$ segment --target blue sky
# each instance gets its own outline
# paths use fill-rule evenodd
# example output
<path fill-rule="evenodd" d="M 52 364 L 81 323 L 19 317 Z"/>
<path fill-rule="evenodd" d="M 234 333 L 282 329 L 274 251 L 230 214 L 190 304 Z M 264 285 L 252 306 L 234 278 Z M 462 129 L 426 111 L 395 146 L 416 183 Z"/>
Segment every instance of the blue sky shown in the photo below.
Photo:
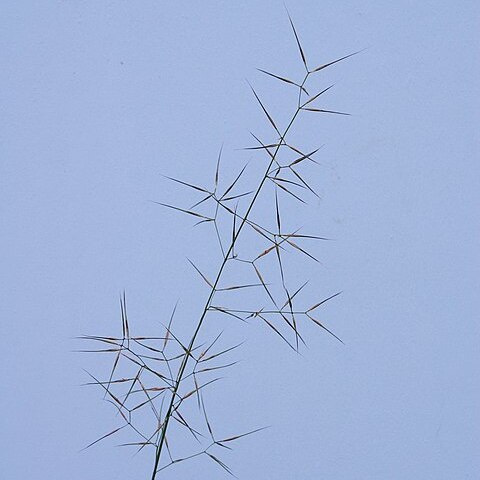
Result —
<path fill-rule="evenodd" d="M 190 221 L 150 201 L 189 203 L 196 197 L 167 182 L 162 174 L 203 183 L 211 182 L 220 145 L 224 144 L 225 165 L 232 173 L 248 161 L 253 180 L 260 157 L 236 149 L 251 145 L 250 129 L 268 140 L 271 132 L 245 80 L 249 78 L 282 126 L 291 110 L 293 92 L 261 75 L 256 67 L 300 79 L 302 66 L 282 1 L 133 2 L 5 1 L 1 4 L 0 155 L 1 266 L 2 397 L 1 462 L 5 478 L 147 479 L 152 456 L 136 455 L 106 442 L 79 454 L 84 445 L 116 426 L 114 414 L 97 391 L 78 386 L 88 380 L 82 368 L 102 373 L 106 363 L 72 352 L 80 347 L 73 337 L 83 334 L 118 334 L 119 323 L 118 293 L 127 290 L 131 326 L 139 333 L 154 332 L 180 298 L 178 330 L 187 335 L 207 295 L 186 257 L 214 271 L 220 260 L 207 230 L 193 229 Z M 479 196 L 478 137 L 479 109 L 478 2 L 416 2 L 300 1 L 288 3 L 309 61 L 320 64 L 365 47 L 365 52 L 324 72 L 315 85 L 320 89 L 335 83 L 324 107 L 351 112 L 353 116 L 306 116 L 294 134 L 306 149 L 325 144 L 317 157 L 321 165 L 309 173 L 321 196 L 303 209 L 285 201 L 285 219 L 336 240 L 316 247 L 322 266 L 307 263 L 292 272 L 295 281 L 311 278 L 308 298 L 323 297 L 342 289 L 343 295 L 323 308 L 322 320 L 346 342 L 342 345 L 316 328 L 308 330 L 308 347 L 297 357 L 261 325 L 216 324 L 235 340 L 247 340 L 237 357 L 242 360 L 208 396 L 218 426 L 227 434 L 268 424 L 273 427 L 243 440 L 224 458 L 240 478 L 364 479 L 475 478 L 480 468 L 475 446 L 480 443 L 478 363 Z M 211 462 L 197 460 L 166 472 L 165 478 L 225 479 L 225 473 Z"/>

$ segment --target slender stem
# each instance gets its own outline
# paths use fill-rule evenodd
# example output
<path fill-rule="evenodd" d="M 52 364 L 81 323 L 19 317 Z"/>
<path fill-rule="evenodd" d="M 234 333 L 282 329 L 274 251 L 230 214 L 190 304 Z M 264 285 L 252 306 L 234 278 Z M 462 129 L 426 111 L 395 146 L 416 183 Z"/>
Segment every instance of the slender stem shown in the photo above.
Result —
<path fill-rule="evenodd" d="M 281 136 L 262 179 L 238 228 L 224 257 L 200 318 L 191 339 L 178 371 L 176 380 L 172 392 L 172 397 L 161 428 L 151 480 L 155 480 L 157 474 L 164 443 L 166 438 L 166 434 L 170 419 L 173 413 L 175 400 L 181 382 L 189 360 L 192 349 L 205 318 L 208 312 L 218 284 L 222 275 L 224 268 L 242 230 L 247 221 L 253 207 L 268 177 L 270 171 L 278 153 L 281 145 L 294 122 L 301 109 L 299 100 L 297 108 L 285 130 Z M 310 73 L 308 71 L 301 85 L 304 85 Z"/>

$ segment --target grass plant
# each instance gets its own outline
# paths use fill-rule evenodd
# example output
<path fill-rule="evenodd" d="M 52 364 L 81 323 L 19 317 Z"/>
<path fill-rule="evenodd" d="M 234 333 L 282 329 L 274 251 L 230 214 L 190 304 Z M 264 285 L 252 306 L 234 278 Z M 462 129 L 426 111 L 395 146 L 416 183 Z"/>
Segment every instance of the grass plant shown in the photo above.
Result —
<path fill-rule="evenodd" d="M 297 230 L 289 231 L 282 206 L 286 202 L 297 202 L 300 207 L 307 202 L 308 196 L 319 197 L 302 170 L 305 164 L 317 164 L 315 157 L 320 147 L 309 149 L 297 147 L 290 138 L 293 125 L 302 114 L 349 115 L 323 105 L 333 85 L 326 86 L 311 93 L 310 80 L 321 75 L 322 71 L 358 53 L 352 53 L 312 68 L 309 64 L 292 19 L 288 16 L 303 72 L 297 81 L 262 69 L 258 69 L 274 81 L 289 85 L 295 97 L 295 106 L 285 127 L 275 120 L 255 89 L 250 85 L 253 96 L 272 131 L 273 139 L 266 141 L 252 133 L 253 145 L 245 148 L 267 160 L 256 185 L 240 189 L 246 168 L 242 167 L 232 182 L 224 182 L 222 172 L 222 148 L 215 163 L 212 187 L 207 187 L 172 177 L 167 178 L 200 196 L 191 207 L 158 202 L 162 206 L 194 219 L 196 225 L 208 224 L 211 228 L 221 256 L 214 275 L 207 274 L 192 260 L 188 260 L 201 281 L 206 284 L 208 291 L 203 307 L 187 341 L 180 339 L 175 332 L 174 324 L 177 306 L 157 337 L 137 336 L 131 334 L 125 294 L 120 298 L 122 335 L 118 337 L 88 335 L 80 337 L 100 346 L 86 351 L 112 355 L 113 363 L 109 373 L 103 381 L 90 373 L 89 385 L 94 385 L 102 390 L 106 401 L 112 404 L 121 420 L 120 425 L 89 444 L 86 448 L 128 429 L 133 437 L 131 441 L 121 445 L 135 447 L 139 452 L 149 447 L 152 451 L 151 480 L 160 478 L 164 470 L 184 461 L 203 456 L 214 462 L 227 473 L 233 475 L 232 469 L 222 460 L 222 451 L 229 449 L 240 439 L 262 429 L 257 429 L 221 437 L 216 434 L 207 412 L 204 391 L 211 388 L 219 379 L 218 375 L 236 363 L 234 355 L 240 345 L 219 346 L 224 342 L 221 333 L 206 341 L 200 341 L 200 332 L 211 315 L 222 315 L 244 322 L 256 321 L 262 323 L 289 348 L 298 352 L 306 342 L 301 327 L 307 322 L 311 322 L 340 342 L 340 338 L 318 318 L 318 313 L 323 305 L 341 293 L 334 292 L 326 298 L 315 299 L 309 302 L 299 301 L 307 289 L 308 280 L 292 288 L 285 266 L 284 257 L 288 251 L 318 262 L 311 248 L 312 242 L 329 240 L 324 237 Z M 229 302 L 239 290 L 262 292 L 264 299 L 260 305 L 238 307 Z M 255 221 L 253 216 L 260 195 L 272 194 L 271 223 Z M 251 281 L 225 284 L 224 277 L 235 278 L 235 269 L 241 265 L 250 272 Z M 257 251 L 251 255 L 242 254 L 242 239 L 247 231 L 255 238 Z M 278 276 L 277 289 L 265 280 L 264 272 L 268 262 L 273 263 Z M 188 444 L 194 449 L 188 454 L 177 455 L 177 446 Z M 194 441 L 192 445 L 182 435 L 182 431 Z M 185 408 L 192 403 L 196 408 Z"/>

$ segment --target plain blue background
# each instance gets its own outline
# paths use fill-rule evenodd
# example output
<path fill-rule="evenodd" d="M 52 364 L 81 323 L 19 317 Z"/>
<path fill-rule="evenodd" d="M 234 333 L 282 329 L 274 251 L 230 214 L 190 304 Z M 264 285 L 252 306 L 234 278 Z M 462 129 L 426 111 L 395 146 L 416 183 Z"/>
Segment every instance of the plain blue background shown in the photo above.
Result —
<path fill-rule="evenodd" d="M 201 231 L 192 230 L 189 220 L 155 205 L 149 200 L 189 202 L 195 197 L 166 182 L 161 173 L 207 183 L 212 179 L 216 154 L 222 142 L 232 170 L 254 156 L 234 149 L 251 144 L 249 129 L 268 139 L 270 131 L 244 79 L 251 79 L 281 124 L 291 105 L 289 88 L 262 77 L 257 67 L 298 78 L 303 72 L 282 1 L 129 2 L 125 1 L 2 1 L 1 6 L 1 154 L 0 171 L 1 249 L 1 471 L 4 479 L 145 479 L 151 470 L 151 455 L 135 456 L 106 442 L 80 454 L 77 450 L 115 426 L 115 417 L 98 392 L 78 386 L 88 380 L 81 367 L 99 371 L 105 366 L 74 352 L 76 334 L 118 334 L 118 294 L 126 288 L 131 321 L 137 333 L 153 332 L 180 297 L 181 329 L 188 331 L 207 294 L 186 261 L 187 255 L 213 271 L 219 260 Z M 337 239 L 316 249 L 323 266 L 307 265 L 303 274 L 311 278 L 313 300 L 342 289 L 345 294 L 323 310 L 323 319 L 346 343 L 345 347 L 317 329 L 308 330 L 309 348 L 297 357 L 264 328 L 226 323 L 233 339 L 247 339 L 238 355 L 242 360 L 208 396 L 217 424 L 228 434 L 267 424 L 273 427 L 238 443 L 236 451 L 223 457 L 241 479 L 478 479 L 480 434 L 478 365 L 479 215 L 478 123 L 479 119 L 478 3 L 473 1 L 402 1 L 397 2 L 349 1 L 294 1 L 288 3 L 309 59 L 319 64 L 367 46 L 367 51 L 331 69 L 318 79 L 318 88 L 337 83 L 325 106 L 355 113 L 352 117 L 308 117 L 295 136 L 306 149 L 326 144 L 317 157 L 323 166 L 310 172 L 323 200 L 311 202 L 301 215 L 295 203 L 284 215 L 296 221 L 299 214 L 312 231 Z M 203 458 L 167 473 L 164 478 L 221 479 L 225 473 Z"/>

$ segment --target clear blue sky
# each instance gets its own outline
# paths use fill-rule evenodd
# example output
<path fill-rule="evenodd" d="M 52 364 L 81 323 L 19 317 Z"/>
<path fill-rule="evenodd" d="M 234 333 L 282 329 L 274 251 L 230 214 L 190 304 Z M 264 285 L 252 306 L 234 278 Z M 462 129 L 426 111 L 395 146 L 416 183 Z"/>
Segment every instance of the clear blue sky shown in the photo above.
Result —
<path fill-rule="evenodd" d="M 145 479 L 151 467 L 151 455 L 131 455 L 107 442 L 80 454 L 77 450 L 115 425 L 114 415 L 98 391 L 78 387 L 88 379 L 81 368 L 102 369 L 104 365 L 75 353 L 75 335 L 118 333 L 118 294 L 126 288 L 133 329 L 152 333 L 180 297 L 181 327 L 187 330 L 205 299 L 205 292 L 186 260 L 187 256 L 213 268 L 219 260 L 200 233 L 198 249 L 189 220 L 154 205 L 149 200 L 190 202 L 191 196 L 163 179 L 161 173 L 207 183 L 212 177 L 216 154 L 223 141 L 231 168 L 258 157 L 234 150 L 250 144 L 249 129 L 267 137 L 268 127 L 245 81 L 248 77 L 281 121 L 291 102 L 288 86 L 276 85 L 256 71 L 257 67 L 298 78 L 302 69 L 282 1 L 203 2 L 51 1 L 3 1 L 1 5 L 0 143 L 1 285 L 0 289 L 2 408 L 0 448 L 2 479 Z M 296 134 L 305 146 L 326 145 L 318 155 L 321 167 L 311 173 L 323 200 L 310 203 L 302 217 L 310 230 L 337 239 L 317 250 L 323 265 L 305 267 L 315 299 L 343 289 L 344 295 L 324 308 L 322 318 L 345 342 L 345 347 L 318 330 L 309 330 L 309 348 L 296 357 L 262 327 L 225 324 L 234 339 L 247 339 L 238 357 L 243 360 L 209 396 L 217 424 L 234 433 L 266 424 L 273 427 L 242 441 L 225 459 L 241 479 L 326 479 L 331 480 L 478 479 L 480 434 L 479 335 L 479 132 L 479 6 L 475 1 L 326 1 L 287 2 L 310 60 L 319 64 L 367 46 L 367 51 L 327 71 L 317 85 L 337 84 L 326 106 L 354 113 L 351 117 L 308 117 Z M 169 472 L 164 478 L 225 479 L 224 471 L 201 459 Z M 284 212 L 295 220 L 298 206 Z"/>

